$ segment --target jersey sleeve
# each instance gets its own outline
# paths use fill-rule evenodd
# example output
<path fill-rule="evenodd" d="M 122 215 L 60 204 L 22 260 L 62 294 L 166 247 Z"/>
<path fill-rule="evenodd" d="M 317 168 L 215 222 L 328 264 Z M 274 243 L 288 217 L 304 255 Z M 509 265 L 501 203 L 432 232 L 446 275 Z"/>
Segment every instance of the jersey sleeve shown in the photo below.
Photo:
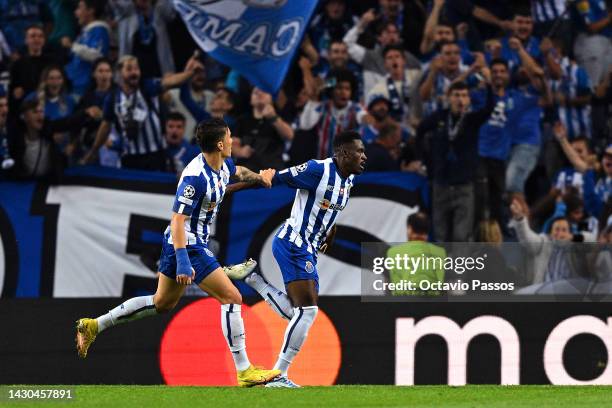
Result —
<path fill-rule="evenodd" d="M 273 184 L 285 184 L 293 188 L 300 189 L 313 190 L 317 188 L 323 173 L 323 166 L 314 160 L 309 161 L 297 166 L 282 170 L 276 173 L 273 179 Z"/>
<path fill-rule="evenodd" d="M 162 83 L 161 79 L 157 78 L 151 78 L 143 80 L 143 90 L 146 95 L 150 97 L 154 97 L 160 95 L 163 91 Z"/>
<path fill-rule="evenodd" d="M 585 69 L 581 67 L 578 67 L 577 72 L 577 94 L 580 96 L 585 96 L 590 95 L 591 91 L 591 82 L 589 77 Z"/>
<path fill-rule="evenodd" d="M 94 27 L 83 39 L 78 42 L 75 42 L 72 47 L 72 52 L 80 58 L 84 60 L 92 63 L 97 59 L 107 55 L 109 48 L 109 37 L 108 30 L 104 27 Z"/>
<path fill-rule="evenodd" d="M 206 191 L 207 186 L 204 177 L 200 176 L 185 176 L 181 181 L 177 189 L 177 190 L 173 206 L 173 212 L 184 215 L 191 216 L 194 208 Z"/>
<path fill-rule="evenodd" d="M 115 118 L 114 105 L 114 92 L 111 91 L 104 99 L 103 106 L 103 119 L 108 122 L 113 122 Z"/>
<path fill-rule="evenodd" d="M 228 168 L 230 175 L 230 177 L 234 176 L 236 173 L 236 166 L 232 158 L 228 158 L 224 160 Z"/>

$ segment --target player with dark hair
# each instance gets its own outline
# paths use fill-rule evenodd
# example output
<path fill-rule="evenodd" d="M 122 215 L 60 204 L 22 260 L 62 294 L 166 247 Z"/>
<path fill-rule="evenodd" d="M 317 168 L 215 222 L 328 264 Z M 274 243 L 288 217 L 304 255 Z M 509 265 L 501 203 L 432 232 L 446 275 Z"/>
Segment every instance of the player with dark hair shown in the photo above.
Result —
<path fill-rule="evenodd" d="M 416 212 L 407 217 L 407 223 L 408 237 L 409 241 L 417 240 L 416 237 L 421 238 L 422 241 L 427 241 L 427 237 L 430 228 L 428 215 L 423 212 Z"/>
<path fill-rule="evenodd" d="M 317 302 L 318 294 L 317 251 L 325 252 L 331 243 L 335 232 L 334 227 L 338 213 L 346 207 L 355 176 L 363 172 L 366 159 L 364 144 L 356 131 L 345 131 L 336 135 L 333 143 L 334 157 L 323 160 L 311 160 L 303 164 L 278 172 L 273 179 L 274 183 L 282 183 L 297 190 L 290 217 L 286 220 L 276 234 L 272 246 L 273 254 L 282 272 L 287 294 L 272 286 L 260 275 L 245 268 L 233 268 L 228 270 L 228 275 L 233 279 L 242 279 L 260 294 L 278 315 L 289 321 L 285 334 L 283 345 L 274 368 L 281 370 L 282 374 L 276 379 L 268 383 L 266 387 L 299 387 L 287 378 L 287 372 L 290 364 L 301 348 L 318 312 Z"/>
<path fill-rule="evenodd" d="M 80 357 L 86 357 L 88 349 L 99 333 L 109 327 L 173 310 L 186 289 L 192 282 L 221 303 L 221 325 L 236 367 L 239 386 L 248 386 L 265 383 L 280 374 L 281 370 L 266 370 L 254 367 L 249 361 L 246 351 L 244 326 L 241 314 L 242 296 L 226 275 L 212 252 L 207 247 L 210 227 L 217 213 L 230 179 L 270 187 L 275 171 L 268 169 L 256 174 L 241 166 L 235 166 L 231 158 L 232 138 L 228 127 L 222 119 L 211 119 L 198 125 L 195 136 L 202 151 L 184 170 L 179 181 L 170 224 L 165 232 L 159 266 L 158 288 L 154 295 L 131 298 L 97 319 L 84 318 L 77 321 L 77 349 Z"/>
<path fill-rule="evenodd" d="M 387 250 L 386 257 L 390 259 L 421 258 L 429 258 L 433 259 L 438 258 L 443 261 L 446 257 L 446 252 L 444 248 L 429 242 L 428 236 L 430 231 L 430 221 L 427 214 L 419 211 L 408 216 L 406 221 L 407 233 L 407 242 L 397 245 L 391 247 Z M 424 263 L 414 268 L 389 268 L 387 277 L 388 281 L 393 283 L 408 282 L 413 282 L 415 288 L 420 288 L 420 281 L 427 281 L 431 283 L 440 282 L 444 282 L 445 277 L 445 273 L 440 263 L 431 262 L 431 264 Z M 389 294 L 396 296 L 440 296 L 439 291 L 431 290 L 426 291 L 422 290 L 409 290 L 396 289 L 389 290 Z"/>

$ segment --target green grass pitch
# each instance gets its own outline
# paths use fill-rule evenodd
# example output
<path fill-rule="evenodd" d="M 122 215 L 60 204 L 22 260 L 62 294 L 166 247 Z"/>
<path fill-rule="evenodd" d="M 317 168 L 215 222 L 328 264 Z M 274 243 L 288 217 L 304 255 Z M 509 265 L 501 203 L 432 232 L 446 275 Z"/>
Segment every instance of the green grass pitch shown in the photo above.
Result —
<path fill-rule="evenodd" d="M 600 407 L 612 405 L 612 387 L 595 386 L 579 387 L 539 386 L 491 386 L 477 385 L 460 387 L 434 386 L 397 387 L 391 386 L 354 386 L 306 387 L 299 389 L 276 389 L 256 388 L 246 389 L 227 387 L 179 387 L 157 386 L 100 386 L 73 386 L 74 398 L 73 402 L 25 402 L 8 403 L 4 394 L 0 405 L 20 407 L 138 407 L 264 407 L 269 408 L 322 407 L 488 407 Z M 23 386 L 30 388 L 45 386 Z M 49 386 L 54 389 L 60 386 Z"/>

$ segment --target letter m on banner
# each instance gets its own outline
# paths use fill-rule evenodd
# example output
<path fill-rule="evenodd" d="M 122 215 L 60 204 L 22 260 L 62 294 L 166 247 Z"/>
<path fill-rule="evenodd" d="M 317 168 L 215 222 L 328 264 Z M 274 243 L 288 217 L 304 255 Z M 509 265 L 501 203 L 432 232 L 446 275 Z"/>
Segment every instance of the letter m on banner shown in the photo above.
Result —
<path fill-rule="evenodd" d="M 515 329 L 508 321 L 496 316 L 484 315 L 475 318 L 466 323 L 463 328 L 449 318 L 442 316 L 429 316 L 416 323 L 414 318 L 402 318 L 396 319 L 396 344 L 395 379 L 396 385 L 414 385 L 415 355 L 415 348 L 420 338 L 429 335 L 438 335 L 445 341 L 448 351 L 448 385 L 467 385 L 467 351 L 470 341 L 475 337 L 482 334 L 489 334 L 497 339 L 501 352 L 501 385 L 514 385 L 519 384 L 520 368 L 520 343 L 518 335 Z"/>
<path fill-rule="evenodd" d="M 300 42 L 305 29 L 318 1 L 316 0 L 301 0 L 297 1 L 277 0 L 174 0 L 175 9 L 179 12 L 191 34 L 200 47 L 214 58 L 236 70 L 254 85 L 269 93 L 276 94 L 281 86 L 294 53 Z"/>

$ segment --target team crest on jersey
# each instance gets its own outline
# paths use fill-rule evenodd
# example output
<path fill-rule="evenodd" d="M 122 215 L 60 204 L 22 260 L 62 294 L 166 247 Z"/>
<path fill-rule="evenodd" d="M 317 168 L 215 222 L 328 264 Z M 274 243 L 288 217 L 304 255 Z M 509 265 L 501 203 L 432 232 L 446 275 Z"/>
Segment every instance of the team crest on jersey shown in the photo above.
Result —
<path fill-rule="evenodd" d="M 206 207 L 207 209 L 207 211 L 211 211 L 216 207 L 217 203 L 214 201 L 212 201 L 208 203 Z"/>
<path fill-rule="evenodd" d="M 303 172 L 307 169 L 308 165 L 308 163 L 304 163 L 295 167 L 298 172 Z"/>
<path fill-rule="evenodd" d="M 210 257 L 214 257 L 214 255 L 208 248 L 204 248 L 205 253 Z"/>
<path fill-rule="evenodd" d="M 344 195 L 345 189 L 346 188 L 340 188 L 339 194 L 340 196 Z"/>
<path fill-rule="evenodd" d="M 183 195 L 186 198 L 190 198 L 194 196 L 195 194 L 195 189 L 192 185 L 188 185 L 184 188 Z"/>
<path fill-rule="evenodd" d="M 305 271 L 308 273 L 312 273 L 314 271 L 314 267 L 311 261 L 306 261 L 305 267 Z"/>
<path fill-rule="evenodd" d="M 327 185 L 326 190 L 330 192 L 333 192 L 334 188 L 334 186 L 332 185 Z"/>

